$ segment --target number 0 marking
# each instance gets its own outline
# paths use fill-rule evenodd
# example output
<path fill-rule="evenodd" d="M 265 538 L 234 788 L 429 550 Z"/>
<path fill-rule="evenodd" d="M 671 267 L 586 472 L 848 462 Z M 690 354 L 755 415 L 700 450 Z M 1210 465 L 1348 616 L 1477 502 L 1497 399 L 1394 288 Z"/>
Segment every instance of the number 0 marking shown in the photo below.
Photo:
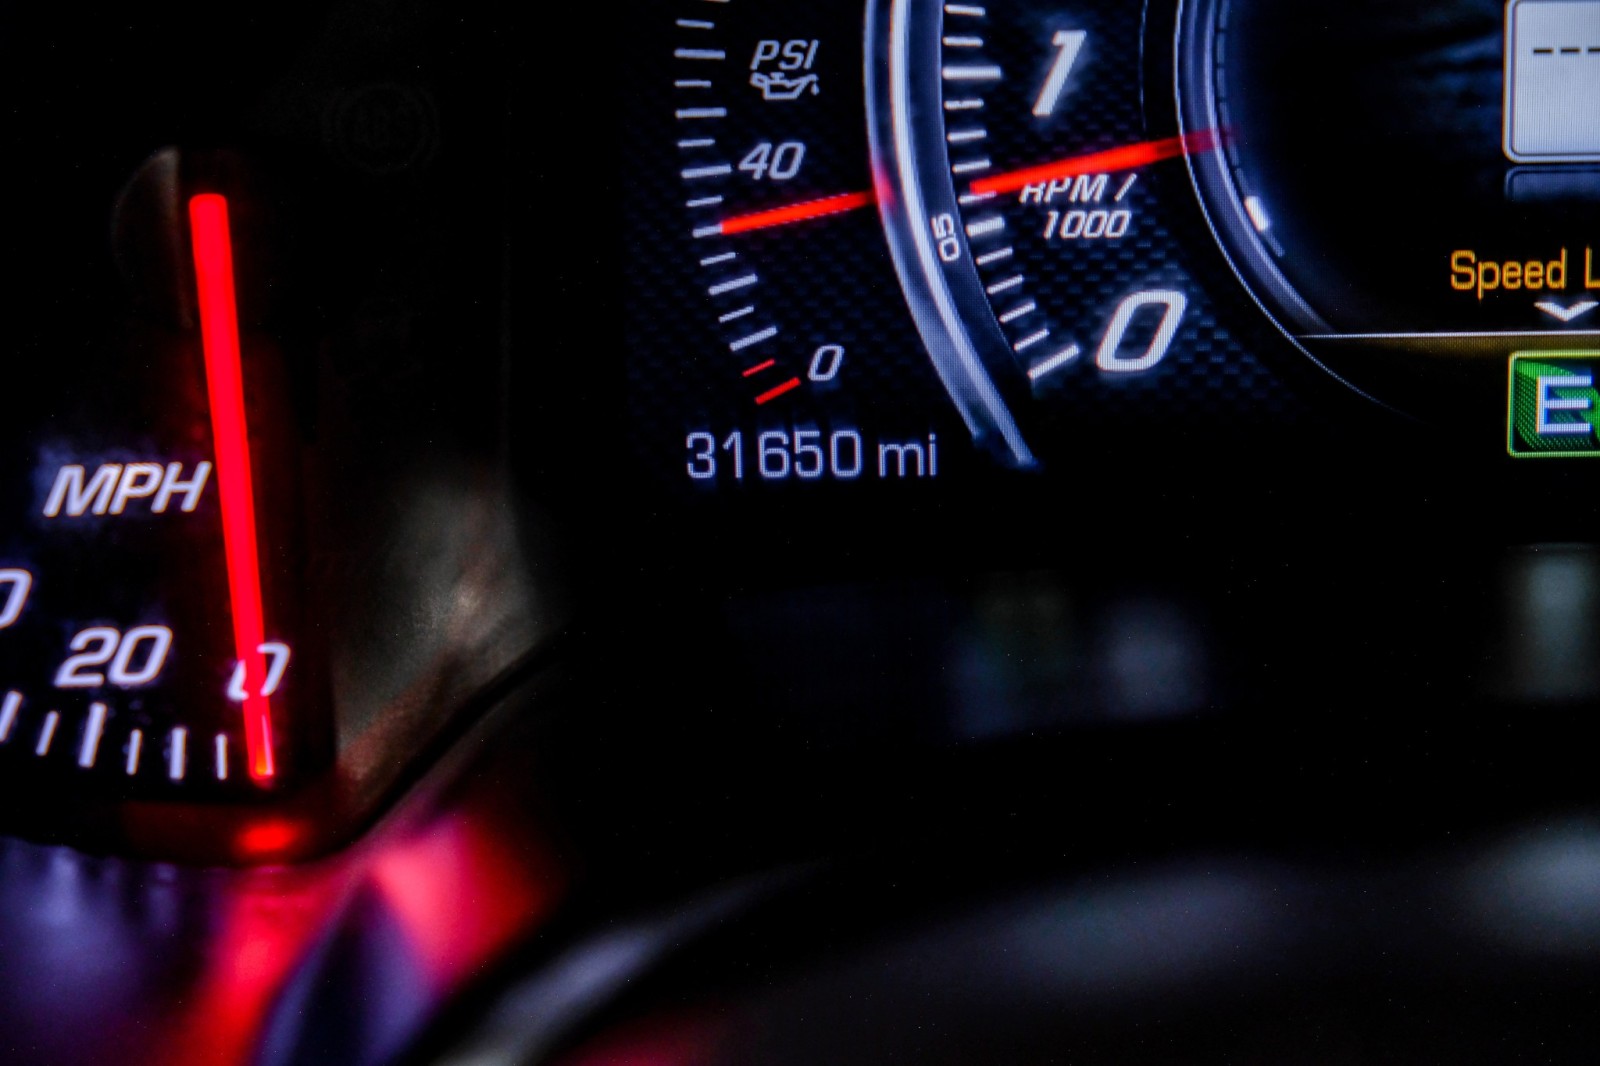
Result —
<path fill-rule="evenodd" d="M 1123 301 L 1113 317 L 1097 354 L 1096 361 L 1101 370 L 1113 373 L 1139 373 L 1153 368 L 1164 359 L 1173 344 L 1187 308 L 1188 299 L 1181 291 L 1153 290 L 1133 294 Z M 1137 356 L 1124 356 L 1122 348 L 1135 319 L 1146 308 L 1159 308 L 1161 317 L 1159 324 L 1145 351 Z"/>
<path fill-rule="evenodd" d="M 1033 110 L 1034 115 L 1041 118 L 1053 115 L 1064 93 L 1067 81 L 1081 53 L 1088 36 L 1087 31 L 1059 31 L 1055 35 L 1052 42 L 1058 53 Z"/>
<path fill-rule="evenodd" d="M 32 575 L 29 571 L 18 569 L 0 569 L 0 629 L 8 628 L 18 620 L 27 601 L 32 583 Z"/>
<path fill-rule="evenodd" d="M 291 658 L 290 647 L 280 642 L 269 642 L 259 645 L 258 652 L 267 663 L 266 676 L 257 693 L 264 698 L 274 696 L 280 687 Z M 247 689 L 246 662 L 236 661 L 227 690 L 228 698 L 234 702 L 244 703 L 251 695 Z"/>

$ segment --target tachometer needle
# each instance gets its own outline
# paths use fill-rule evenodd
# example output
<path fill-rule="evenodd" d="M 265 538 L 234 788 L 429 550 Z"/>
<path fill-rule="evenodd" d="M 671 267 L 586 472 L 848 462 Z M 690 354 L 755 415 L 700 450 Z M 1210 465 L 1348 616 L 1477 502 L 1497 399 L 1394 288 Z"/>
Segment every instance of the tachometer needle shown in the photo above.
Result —
<path fill-rule="evenodd" d="M 1224 140 L 1218 130 L 1203 130 L 1176 137 L 1147 141 L 981 178 L 972 183 L 972 191 L 978 195 L 1001 194 L 1019 191 L 1025 187 L 1084 175 L 1122 172 L 1175 158 L 1216 150 Z"/>
<path fill-rule="evenodd" d="M 1203 130 L 1176 137 L 1142 142 L 986 177 L 972 182 L 972 192 L 982 195 L 1014 192 L 1031 185 L 1090 174 L 1121 172 L 1184 156 L 1215 150 L 1222 145 L 1222 135 L 1217 130 Z M 871 192 L 857 192 L 837 195 L 727 218 L 707 232 L 730 236 L 790 225 L 873 206 L 877 197 Z"/>
<path fill-rule="evenodd" d="M 722 221 L 719 228 L 722 235 L 728 236 L 784 226 L 852 211 L 871 206 L 877 201 L 872 192 L 856 192 L 837 195 L 787 206 L 731 217 Z"/>
<path fill-rule="evenodd" d="M 266 640 L 252 471 L 245 406 L 242 360 L 228 203 L 223 195 L 202 194 L 190 200 L 189 210 L 198 286 L 200 317 L 223 525 L 226 564 L 232 610 L 235 651 L 246 677 L 245 738 L 251 776 L 260 781 L 275 776 L 270 702 L 259 690 L 265 674 L 261 645 Z"/>

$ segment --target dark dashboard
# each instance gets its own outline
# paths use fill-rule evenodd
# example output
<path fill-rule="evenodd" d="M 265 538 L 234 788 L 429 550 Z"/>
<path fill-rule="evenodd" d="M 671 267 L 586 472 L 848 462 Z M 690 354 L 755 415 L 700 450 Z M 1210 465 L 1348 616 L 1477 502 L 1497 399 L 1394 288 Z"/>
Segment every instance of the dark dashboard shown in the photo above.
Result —
<path fill-rule="evenodd" d="M 263 1064 L 1585 1061 L 1593 1045 L 1600 960 L 1600 845 L 1589 716 L 1600 703 L 1600 263 L 1600 3 L 1582 0 L 1268 4 L 1265 0 L 818 0 L 665 0 L 604 6 L 352 1 L 115 11 L 0 7 L 12 260 L 5 297 L 13 374 L 0 453 L 0 1061 Z"/>

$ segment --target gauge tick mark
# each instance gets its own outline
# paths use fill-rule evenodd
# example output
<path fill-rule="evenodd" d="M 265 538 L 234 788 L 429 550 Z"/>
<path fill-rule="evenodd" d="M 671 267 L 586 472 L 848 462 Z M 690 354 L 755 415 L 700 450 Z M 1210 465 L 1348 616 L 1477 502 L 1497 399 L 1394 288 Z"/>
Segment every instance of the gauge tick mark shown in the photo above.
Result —
<path fill-rule="evenodd" d="M 778 335 L 778 327 L 767 327 L 767 328 L 733 342 L 730 345 L 730 349 L 735 352 L 739 352 L 772 339 Z"/>
<path fill-rule="evenodd" d="M 942 75 L 945 81 L 951 82 L 991 81 L 999 80 L 1004 76 L 999 66 L 972 66 L 947 66 L 943 68 Z"/>
<path fill-rule="evenodd" d="M 90 705 L 90 714 L 78 758 L 79 768 L 88 769 L 93 767 L 97 758 L 99 745 L 102 738 L 108 712 L 107 705 L 97 702 Z"/>
<path fill-rule="evenodd" d="M 177 727 L 172 730 L 170 736 L 170 742 L 168 772 L 169 779 L 175 782 L 180 781 L 184 778 L 186 772 L 187 752 L 186 754 L 187 728 Z"/>
<path fill-rule="evenodd" d="M 19 692 L 12 691 L 7 693 L 3 705 L 0 709 L 0 743 L 8 742 L 24 700 Z"/>
<path fill-rule="evenodd" d="M 39 757 L 44 757 L 49 751 L 61 717 L 57 711 L 51 710 L 46 716 L 36 745 L 35 754 Z"/>
<path fill-rule="evenodd" d="M 1050 331 L 1047 329 L 1043 329 L 1025 338 L 1014 345 L 1014 351 L 1020 353 L 1042 342 L 1050 336 Z"/>
<path fill-rule="evenodd" d="M 714 285 L 708 288 L 708 294 L 714 297 L 747 288 L 756 284 L 759 278 L 754 274 L 748 274 L 736 279 Z"/>
<path fill-rule="evenodd" d="M 763 406 L 799 388 L 803 382 L 798 378 L 793 378 L 756 397 L 756 404 Z"/>
<path fill-rule="evenodd" d="M 1036 383 L 1051 374 L 1075 361 L 1082 352 L 1077 345 L 1072 345 L 1057 354 L 1046 359 L 1028 370 L 1029 379 Z"/>

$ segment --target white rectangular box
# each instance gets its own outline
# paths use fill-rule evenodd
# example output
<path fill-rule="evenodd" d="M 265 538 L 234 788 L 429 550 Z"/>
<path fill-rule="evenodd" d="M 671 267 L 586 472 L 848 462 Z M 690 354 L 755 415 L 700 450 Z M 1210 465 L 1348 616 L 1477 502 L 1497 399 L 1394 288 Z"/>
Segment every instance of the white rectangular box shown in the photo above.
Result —
<path fill-rule="evenodd" d="M 1506 13 L 1504 148 L 1508 158 L 1522 163 L 1600 162 L 1600 0 L 1511 0 Z"/>

